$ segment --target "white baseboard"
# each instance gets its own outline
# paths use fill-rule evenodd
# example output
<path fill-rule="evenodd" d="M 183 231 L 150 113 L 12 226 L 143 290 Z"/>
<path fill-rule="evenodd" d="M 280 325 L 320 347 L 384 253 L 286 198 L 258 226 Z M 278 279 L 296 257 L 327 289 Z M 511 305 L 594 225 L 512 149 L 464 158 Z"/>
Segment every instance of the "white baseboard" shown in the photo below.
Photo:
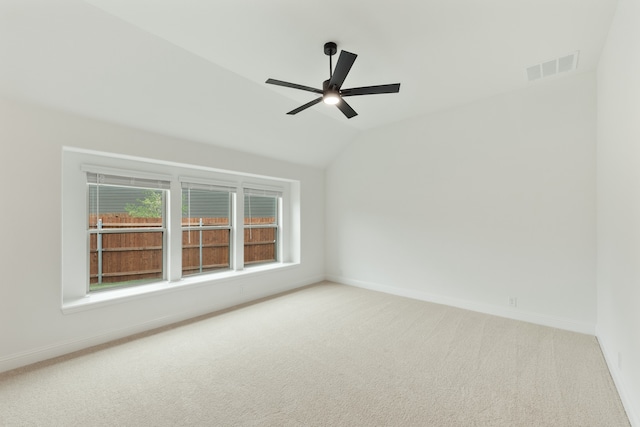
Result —
<path fill-rule="evenodd" d="M 631 397 L 626 386 L 626 383 L 617 366 L 617 353 L 611 349 L 606 338 L 602 337 L 600 333 L 596 334 L 602 353 L 607 364 L 617 390 L 626 412 L 630 422 L 633 427 L 640 427 L 640 399 Z"/>
<path fill-rule="evenodd" d="M 450 306 L 483 313 L 511 319 L 523 321 L 527 322 L 591 335 L 595 335 L 595 324 L 579 322 L 569 319 L 561 318 L 542 314 L 495 306 L 489 304 L 479 303 L 472 301 L 463 300 L 416 290 L 400 288 L 382 284 L 335 276 L 326 276 L 326 279 L 334 282 L 405 297 Z"/>
<path fill-rule="evenodd" d="M 0 358 L 0 372 L 7 371 L 74 352 L 146 331 L 181 321 L 187 319 L 180 315 L 168 316 L 155 319 L 127 327 L 99 334 L 57 343 L 17 353 Z"/>
<path fill-rule="evenodd" d="M 213 313 L 241 304 L 323 281 L 325 276 L 320 275 L 311 277 L 301 281 L 262 288 L 258 291 L 249 291 L 235 298 L 230 298 L 225 301 L 218 301 L 218 304 L 205 310 L 176 313 L 126 327 L 109 331 L 94 335 L 69 340 L 8 355 L 0 358 L 0 373 L 57 357 L 119 339 L 207 314 Z"/>
<path fill-rule="evenodd" d="M 270 286 L 268 290 L 265 291 L 264 287 L 257 285 L 250 286 L 245 286 L 245 296 L 248 302 L 271 296 L 321 282 L 325 280 L 324 274 L 310 277 L 303 281 L 275 286 Z"/>

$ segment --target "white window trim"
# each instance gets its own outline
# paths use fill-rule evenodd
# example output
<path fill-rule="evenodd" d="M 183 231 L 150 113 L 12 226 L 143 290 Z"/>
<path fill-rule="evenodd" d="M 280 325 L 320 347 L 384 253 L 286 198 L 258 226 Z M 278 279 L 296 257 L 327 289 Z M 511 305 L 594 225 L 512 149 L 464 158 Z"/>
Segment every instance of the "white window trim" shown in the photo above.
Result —
<path fill-rule="evenodd" d="M 211 286 L 255 274 L 266 274 L 275 270 L 292 268 L 299 264 L 300 256 L 299 226 L 300 222 L 299 181 L 242 173 L 238 173 L 217 169 L 74 148 L 63 147 L 62 195 L 62 297 L 61 306 L 63 313 L 71 313 L 159 293 L 172 292 L 195 286 Z M 167 225 L 169 230 L 167 256 L 167 280 L 126 288 L 91 293 L 87 292 L 88 263 L 86 229 L 86 210 L 78 206 L 87 206 L 86 171 L 107 174 L 166 180 L 170 182 Z M 181 242 L 182 234 L 170 230 L 181 230 L 181 215 L 171 214 L 181 211 L 181 197 L 170 196 L 181 193 L 183 181 L 215 186 L 234 187 L 236 191 L 234 211 L 234 254 L 230 270 L 192 276 L 182 277 Z M 243 218 L 244 214 L 244 187 L 281 192 L 283 196 L 280 203 L 281 222 L 278 251 L 281 255 L 280 262 L 261 264 L 244 268 L 243 260 L 244 242 Z"/>

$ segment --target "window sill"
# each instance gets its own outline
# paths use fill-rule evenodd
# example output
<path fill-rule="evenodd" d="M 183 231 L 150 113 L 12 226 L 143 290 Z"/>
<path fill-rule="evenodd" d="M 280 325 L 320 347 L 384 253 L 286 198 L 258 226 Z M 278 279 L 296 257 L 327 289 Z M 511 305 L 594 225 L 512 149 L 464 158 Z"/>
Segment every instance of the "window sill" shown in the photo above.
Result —
<path fill-rule="evenodd" d="M 238 279 L 297 267 L 299 263 L 273 263 L 246 267 L 244 270 L 236 271 L 215 272 L 210 274 L 190 276 L 175 282 L 166 281 L 126 288 L 92 293 L 82 298 L 63 302 L 62 307 L 63 314 L 70 314 L 141 298 L 179 291 L 190 288 L 213 285 Z"/>

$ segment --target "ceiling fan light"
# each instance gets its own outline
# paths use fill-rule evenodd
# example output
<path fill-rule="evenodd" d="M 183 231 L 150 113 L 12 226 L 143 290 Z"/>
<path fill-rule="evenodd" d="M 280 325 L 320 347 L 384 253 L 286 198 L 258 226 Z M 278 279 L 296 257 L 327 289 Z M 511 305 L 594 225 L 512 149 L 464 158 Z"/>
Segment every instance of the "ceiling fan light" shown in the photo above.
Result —
<path fill-rule="evenodd" d="M 323 102 L 329 105 L 335 105 L 339 103 L 340 101 L 340 97 L 338 92 L 336 91 L 326 91 L 324 95 L 323 96 Z"/>

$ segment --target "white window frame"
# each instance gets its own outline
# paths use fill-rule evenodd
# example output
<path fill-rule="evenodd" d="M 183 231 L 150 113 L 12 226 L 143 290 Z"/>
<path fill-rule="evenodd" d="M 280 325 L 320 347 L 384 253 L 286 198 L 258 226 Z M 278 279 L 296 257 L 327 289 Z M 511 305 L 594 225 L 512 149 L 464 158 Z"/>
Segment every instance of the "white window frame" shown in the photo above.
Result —
<path fill-rule="evenodd" d="M 62 196 L 62 312 L 70 313 L 153 293 L 174 291 L 186 286 L 214 286 L 218 283 L 236 279 L 247 275 L 296 266 L 300 261 L 300 183 L 294 180 L 235 172 L 218 169 L 68 147 L 63 147 Z M 87 231 L 87 171 L 98 173 L 139 178 L 162 178 L 170 183 L 167 195 L 166 231 L 167 239 L 165 280 L 136 286 L 88 293 L 89 257 Z M 181 194 L 183 182 L 235 188 L 235 197 L 232 197 L 231 260 L 230 269 L 182 277 L 182 199 Z M 279 260 L 273 262 L 244 267 L 244 188 L 260 189 L 279 191 L 282 195 L 279 202 L 278 247 Z"/>
<path fill-rule="evenodd" d="M 275 262 L 280 262 L 283 248 L 282 245 L 283 230 L 282 223 L 282 217 L 283 211 L 282 207 L 283 195 L 281 188 L 267 186 L 255 183 L 248 182 L 244 184 L 243 193 L 243 205 L 244 203 L 244 196 L 248 194 L 259 196 L 262 195 L 276 197 L 276 241 L 276 248 L 275 246 L 276 257 L 275 261 L 269 261 L 262 263 L 251 264 L 253 266 L 257 266 L 264 265 Z M 251 225 L 246 228 L 251 228 L 255 229 L 262 228 L 269 228 L 273 227 L 273 223 L 266 225 Z M 251 268 L 251 266 L 247 266 L 247 268 Z"/>
<path fill-rule="evenodd" d="M 168 233 L 167 222 L 167 213 L 166 192 L 169 188 L 169 176 L 140 174 L 135 171 L 109 170 L 99 167 L 86 165 L 82 165 L 81 170 L 86 173 L 88 186 L 95 185 L 99 194 L 100 186 L 105 185 L 129 188 L 137 188 L 159 190 L 163 191 L 162 216 L 162 226 L 150 228 L 133 227 L 113 229 L 104 229 L 100 226 L 94 229 L 87 223 L 87 239 L 91 239 L 91 235 L 96 235 L 98 243 L 104 235 L 149 232 L 162 232 L 162 280 L 166 280 L 167 264 L 167 237 Z M 100 242 L 98 244 L 98 271 L 98 283 L 101 283 L 101 278 L 102 254 L 100 254 Z M 90 276 L 87 277 L 87 293 L 91 292 Z M 86 204 L 87 210 L 89 209 L 89 203 Z M 101 220 L 97 221 L 101 224 Z M 87 262 L 90 262 L 88 257 Z"/>
<path fill-rule="evenodd" d="M 199 178 L 180 176 L 178 179 L 181 185 L 181 201 L 185 188 L 190 189 L 194 189 L 214 191 L 228 192 L 230 197 L 230 211 L 229 224 L 224 226 L 217 225 L 199 226 L 191 226 L 185 227 L 181 225 L 181 232 L 197 230 L 201 231 L 225 229 L 229 230 L 229 269 L 218 271 L 218 272 L 230 270 L 234 269 L 234 261 L 235 255 L 234 251 L 235 241 L 234 227 L 235 227 L 237 218 L 235 213 L 236 197 L 237 188 L 235 183 L 231 182 L 225 182 L 210 180 L 204 180 Z M 209 274 L 216 273 L 216 271 L 210 272 L 201 272 L 184 276 L 184 272 L 181 268 L 183 278 L 187 277 L 191 277 L 197 274 Z"/>

